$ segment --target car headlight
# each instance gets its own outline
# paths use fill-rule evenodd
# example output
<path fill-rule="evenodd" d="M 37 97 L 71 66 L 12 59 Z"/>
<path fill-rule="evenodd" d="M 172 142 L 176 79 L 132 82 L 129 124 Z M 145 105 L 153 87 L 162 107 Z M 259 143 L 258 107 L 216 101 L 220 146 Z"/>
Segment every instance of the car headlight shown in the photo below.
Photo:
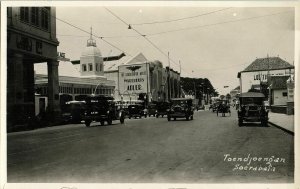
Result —
<path fill-rule="evenodd" d="M 107 114 L 109 114 L 109 111 L 107 111 Z"/>

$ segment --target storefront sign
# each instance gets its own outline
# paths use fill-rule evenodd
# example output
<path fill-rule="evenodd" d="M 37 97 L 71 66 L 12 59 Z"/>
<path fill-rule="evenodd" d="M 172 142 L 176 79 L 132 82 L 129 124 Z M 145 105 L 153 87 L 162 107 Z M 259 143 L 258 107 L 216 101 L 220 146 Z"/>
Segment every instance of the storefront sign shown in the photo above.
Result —
<path fill-rule="evenodd" d="M 119 85 L 120 93 L 123 94 L 129 93 L 130 94 L 134 94 L 147 93 L 148 87 L 148 82 L 147 84 L 148 78 L 148 64 L 138 64 L 133 65 L 119 66 Z"/>

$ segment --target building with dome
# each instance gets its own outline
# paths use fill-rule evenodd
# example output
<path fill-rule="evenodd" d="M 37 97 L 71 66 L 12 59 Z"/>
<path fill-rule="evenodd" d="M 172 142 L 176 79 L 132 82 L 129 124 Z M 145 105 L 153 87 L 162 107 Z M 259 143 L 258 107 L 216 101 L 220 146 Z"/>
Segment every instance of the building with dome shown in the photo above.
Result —
<path fill-rule="evenodd" d="M 112 80 L 108 80 L 104 75 L 104 69 L 103 58 L 99 49 L 96 44 L 96 41 L 92 37 L 92 28 L 91 30 L 90 38 L 87 41 L 87 45 L 83 51 L 78 62 L 78 66 L 74 66 L 71 62 L 67 61 L 60 64 L 58 72 L 59 72 L 59 99 L 60 105 L 63 105 L 65 102 L 73 100 L 84 100 L 87 95 L 94 94 L 99 94 L 109 96 L 113 95 L 115 89 L 116 83 Z M 38 96 L 35 103 L 36 107 L 35 115 L 37 115 L 42 111 L 46 110 L 47 103 L 48 91 L 48 82 L 46 68 L 44 64 L 38 64 L 34 66 L 36 71 L 35 76 L 35 89 Z M 39 102 L 42 100 L 44 102 Z"/>

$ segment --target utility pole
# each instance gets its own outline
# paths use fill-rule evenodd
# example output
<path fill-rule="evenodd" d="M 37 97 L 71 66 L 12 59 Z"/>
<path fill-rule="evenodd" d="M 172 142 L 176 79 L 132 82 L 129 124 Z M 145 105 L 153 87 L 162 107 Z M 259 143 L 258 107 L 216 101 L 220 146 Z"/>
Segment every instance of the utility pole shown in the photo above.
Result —
<path fill-rule="evenodd" d="M 170 88 L 171 90 L 170 81 L 170 65 L 169 52 L 168 53 L 168 100 L 170 101 L 171 95 L 171 91 Z"/>
<path fill-rule="evenodd" d="M 179 59 L 180 73 L 179 78 L 178 91 L 178 97 L 181 97 L 180 92 L 181 94 L 181 63 Z"/>

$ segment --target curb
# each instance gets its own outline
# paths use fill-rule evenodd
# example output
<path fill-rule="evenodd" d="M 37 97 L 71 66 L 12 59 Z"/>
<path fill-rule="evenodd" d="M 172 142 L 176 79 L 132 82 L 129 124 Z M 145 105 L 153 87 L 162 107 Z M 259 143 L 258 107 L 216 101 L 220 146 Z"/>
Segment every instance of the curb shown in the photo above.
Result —
<path fill-rule="evenodd" d="M 280 129 L 289 134 L 294 136 L 294 132 L 287 129 L 276 124 L 269 121 L 268 122 L 268 123 L 278 128 L 279 129 Z"/>

